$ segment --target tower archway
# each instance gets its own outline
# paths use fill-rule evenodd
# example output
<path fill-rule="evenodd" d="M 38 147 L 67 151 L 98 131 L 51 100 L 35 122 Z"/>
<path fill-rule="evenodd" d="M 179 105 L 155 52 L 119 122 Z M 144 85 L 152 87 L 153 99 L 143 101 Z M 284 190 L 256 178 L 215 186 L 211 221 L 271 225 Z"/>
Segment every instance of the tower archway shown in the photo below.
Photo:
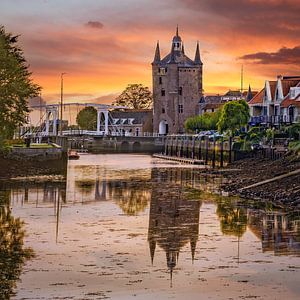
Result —
<path fill-rule="evenodd" d="M 162 135 L 167 135 L 169 130 L 167 121 L 165 120 L 161 120 L 159 124 L 159 134 Z"/>

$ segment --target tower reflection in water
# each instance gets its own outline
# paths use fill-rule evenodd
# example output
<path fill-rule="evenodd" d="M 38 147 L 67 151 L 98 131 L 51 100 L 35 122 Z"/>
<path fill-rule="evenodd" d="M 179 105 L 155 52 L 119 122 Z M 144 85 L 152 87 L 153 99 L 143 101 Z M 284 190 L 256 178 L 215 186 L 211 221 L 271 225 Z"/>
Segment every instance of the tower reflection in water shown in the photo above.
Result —
<path fill-rule="evenodd" d="M 152 172 L 152 178 L 154 182 L 151 199 L 149 218 L 148 239 L 152 264 L 155 256 L 155 252 L 157 245 L 165 251 L 166 255 L 166 263 L 170 273 L 172 284 L 172 276 L 174 268 L 178 262 L 180 250 L 189 242 L 191 251 L 191 259 L 193 262 L 199 233 L 199 222 L 201 201 L 193 198 L 189 191 L 181 185 L 176 184 L 170 180 L 167 173 L 162 173 L 154 169 Z"/>

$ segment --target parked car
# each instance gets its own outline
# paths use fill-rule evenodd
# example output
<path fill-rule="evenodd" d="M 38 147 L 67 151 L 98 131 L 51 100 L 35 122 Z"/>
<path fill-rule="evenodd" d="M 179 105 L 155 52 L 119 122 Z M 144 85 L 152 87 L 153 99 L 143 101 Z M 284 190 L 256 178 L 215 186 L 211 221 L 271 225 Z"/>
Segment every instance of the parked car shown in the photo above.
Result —
<path fill-rule="evenodd" d="M 263 146 L 260 144 L 254 143 L 256 144 L 252 144 L 251 147 L 251 149 L 254 151 L 258 151 L 263 149 Z"/>

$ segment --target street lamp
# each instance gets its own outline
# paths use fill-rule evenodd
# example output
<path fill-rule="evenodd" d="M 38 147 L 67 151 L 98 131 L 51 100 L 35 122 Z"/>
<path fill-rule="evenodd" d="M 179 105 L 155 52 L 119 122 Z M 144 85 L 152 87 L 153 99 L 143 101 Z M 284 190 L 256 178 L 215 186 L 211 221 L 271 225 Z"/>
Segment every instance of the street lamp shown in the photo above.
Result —
<path fill-rule="evenodd" d="M 62 132 L 63 124 L 62 126 L 63 118 L 63 76 L 67 73 L 61 73 L 61 99 L 60 106 L 61 110 L 60 115 L 60 134 L 62 137 Z"/>

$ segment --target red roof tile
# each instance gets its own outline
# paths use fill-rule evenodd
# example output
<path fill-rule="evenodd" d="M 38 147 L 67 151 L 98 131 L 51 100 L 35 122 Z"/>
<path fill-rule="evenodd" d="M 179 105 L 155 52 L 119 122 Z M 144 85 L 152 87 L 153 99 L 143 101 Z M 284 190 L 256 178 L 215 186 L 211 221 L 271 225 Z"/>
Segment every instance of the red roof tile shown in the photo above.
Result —
<path fill-rule="evenodd" d="M 264 91 L 266 90 L 263 88 L 262 90 L 255 95 L 254 96 L 249 102 L 248 104 L 250 105 L 261 104 L 263 103 Z"/>
<path fill-rule="evenodd" d="M 300 77 L 299 79 L 287 80 L 282 80 L 282 84 L 283 94 L 285 96 L 289 93 L 290 87 L 294 87 L 298 85 L 300 81 Z"/>
<path fill-rule="evenodd" d="M 292 99 L 286 98 L 288 99 L 284 99 L 281 104 L 281 107 L 284 108 L 288 108 L 289 106 L 293 106 L 300 107 L 300 101 L 298 100 Z"/>

